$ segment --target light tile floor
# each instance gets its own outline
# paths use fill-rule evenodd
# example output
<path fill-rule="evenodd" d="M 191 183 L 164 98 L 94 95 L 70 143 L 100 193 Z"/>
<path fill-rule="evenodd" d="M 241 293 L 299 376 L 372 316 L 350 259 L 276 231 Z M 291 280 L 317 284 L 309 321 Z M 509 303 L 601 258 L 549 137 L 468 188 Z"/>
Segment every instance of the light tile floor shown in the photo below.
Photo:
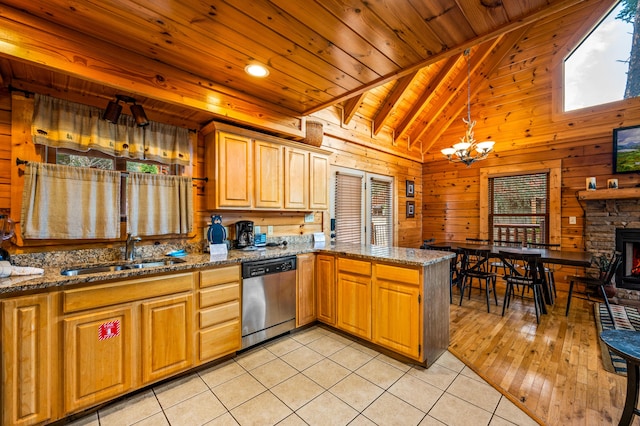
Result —
<path fill-rule="evenodd" d="M 533 420 L 447 351 L 428 369 L 400 362 L 322 327 L 316 327 L 281 337 L 243 353 L 223 363 L 158 386 L 102 408 L 90 415 L 74 421 L 75 425 L 257 425 L 469 425 L 536 425 Z"/>

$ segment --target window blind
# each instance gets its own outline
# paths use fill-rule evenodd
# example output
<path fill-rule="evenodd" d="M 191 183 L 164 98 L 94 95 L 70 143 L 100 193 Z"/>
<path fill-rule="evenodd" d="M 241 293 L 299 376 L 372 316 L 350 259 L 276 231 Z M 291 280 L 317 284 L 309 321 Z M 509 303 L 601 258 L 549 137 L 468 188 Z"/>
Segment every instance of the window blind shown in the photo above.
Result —
<path fill-rule="evenodd" d="M 340 172 L 336 172 L 335 187 L 335 233 L 337 242 L 344 242 L 362 244 L 362 189 L 363 177 Z"/>
<path fill-rule="evenodd" d="M 537 173 L 533 174 L 496 177 L 489 179 L 489 227 L 492 232 L 493 240 L 548 243 L 549 203 L 548 173 Z"/>
<path fill-rule="evenodd" d="M 392 233 L 393 229 L 392 218 L 392 193 L 391 182 L 387 180 L 381 180 L 374 178 L 370 178 L 371 209 L 370 213 L 371 221 L 371 244 L 377 245 L 388 246 L 392 245 L 393 237 Z"/>

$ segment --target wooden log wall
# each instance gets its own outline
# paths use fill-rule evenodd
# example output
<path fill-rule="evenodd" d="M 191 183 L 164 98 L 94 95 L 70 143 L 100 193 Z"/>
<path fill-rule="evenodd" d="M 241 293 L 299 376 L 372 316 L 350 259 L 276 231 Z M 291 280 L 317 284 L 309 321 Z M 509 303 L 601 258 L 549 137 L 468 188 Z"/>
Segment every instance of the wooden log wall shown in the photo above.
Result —
<path fill-rule="evenodd" d="M 636 186 L 640 181 L 638 174 L 612 174 L 612 128 L 640 124 L 640 107 L 637 99 L 565 114 L 554 113 L 553 106 L 561 90 L 559 78 L 562 59 L 581 40 L 577 37 L 588 22 L 597 22 L 593 8 L 583 8 L 579 12 L 554 18 L 533 26 L 512 49 L 493 74 L 486 76 L 483 87 L 471 101 L 471 116 L 477 121 L 476 136 L 489 137 L 496 141 L 495 152 L 487 159 L 468 167 L 443 160 L 439 152 L 431 152 L 425 158 L 423 173 L 423 238 L 460 241 L 479 234 L 479 168 L 511 165 L 544 160 L 562 160 L 561 243 L 564 249 L 584 250 L 584 210 L 575 193 L 585 189 L 585 177 L 596 176 L 598 187 L 604 188 L 608 178 L 618 178 L 620 188 Z M 455 142 L 464 132 L 462 120 L 448 128 L 436 146 L 450 145 L 443 140 Z M 577 219 L 575 224 L 568 223 L 571 216 Z"/>
<path fill-rule="evenodd" d="M 11 189 L 10 185 L 11 177 L 11 97 L 8 91 L 4 90 L 0 90 L 0 213 L 8 214 L 11 206 Z"/>

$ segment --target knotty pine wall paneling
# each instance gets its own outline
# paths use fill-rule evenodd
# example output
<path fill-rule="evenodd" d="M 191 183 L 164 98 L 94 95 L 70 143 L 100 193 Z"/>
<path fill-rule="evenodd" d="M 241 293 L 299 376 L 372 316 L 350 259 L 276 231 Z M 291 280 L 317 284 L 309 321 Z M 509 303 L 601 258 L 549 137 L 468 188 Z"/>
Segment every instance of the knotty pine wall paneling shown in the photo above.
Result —
<path fill-rule="evenodd" d="M 618 178 L 620 188 L 635 186 L 640 183 L 640 176 L 636 174 L 612 174 L 612 128 L 640 124 L 640 109 L 635 101 L 624 101 L 601 108 L 591 108 L 569 114 L 553 114 L 553 97 L 559 95 L 557 65 L 563 61 L 556 55 L 563 55 L 572 46 L 564 46 L 573 40 L 576 29 L 584 26 L 585 20 L 593 19 L 590 8 L 585 7 L 577 12 L 548 19 L 533 26 L 512 49 L 493 74 L 486 76 L 481 89 L 471 100 L 471 118 L 477 120 L 476 139 L 490 138 L 496 141 L 494 152 L 485 160 L 467 167 L 444 160 L 436 149 L 426 155 L 423 171 L 423 238 L 460 241 L 478 234 L 479 171 L 481 167 L 502 166 L 544 160 L 562 160 L 561 242 L 563 249 L 584 250 L 584 211 L 576 196 L 577 191 L 585 189 L 585 177 L 596 176 L 598 188 L 604 188 L 608 178 Z M 435 145 L 443 147 L 449 145 L 448 141 L 456 141 L 464 132 L 462 120 L 451 125 Z M 571 216 L 576 216 L 576 224 L 568 224 Z"/>
<path fill-rule="evenodd" d="M 9 92 L 4 89 L 0 91 L 0 213 L 8 214 L 11 206 L 11 146 L 11 96 Z"/>

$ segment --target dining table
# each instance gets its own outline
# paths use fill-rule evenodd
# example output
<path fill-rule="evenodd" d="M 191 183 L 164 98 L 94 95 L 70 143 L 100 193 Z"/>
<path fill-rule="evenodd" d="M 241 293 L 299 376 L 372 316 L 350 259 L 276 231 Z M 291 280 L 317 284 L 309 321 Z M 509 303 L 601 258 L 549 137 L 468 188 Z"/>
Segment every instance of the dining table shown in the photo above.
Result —
<path fill-rule="evenodd" d="M 541 305 L 543 313 L 547 313 L 546 304 L 553 305 L 553 299 L 550 286 L 546 279 L 546 275 L 544 272 L 544 264 L 569 266 L 578 267 L 589 267 L 592 263 L 592 254 L 585 251 L 557 250 L 546 248 L 512 247 L 502 245 L 464 242 L 442 241 L 444 242 L 433 242 L 428 244 L 432 249 L 436 249 L 440 247 L 444 250 L 449 249 L 453 251 L 458 251 L 463 248 L 472 249 L 488 250 L 491 258 L 500 258 L 500 252 L 511 252 L 525 254 L 540 254 L 540 260 L 541 276 L 543 281 L 542 286 L 542 293 L 544 301 Z"/>

